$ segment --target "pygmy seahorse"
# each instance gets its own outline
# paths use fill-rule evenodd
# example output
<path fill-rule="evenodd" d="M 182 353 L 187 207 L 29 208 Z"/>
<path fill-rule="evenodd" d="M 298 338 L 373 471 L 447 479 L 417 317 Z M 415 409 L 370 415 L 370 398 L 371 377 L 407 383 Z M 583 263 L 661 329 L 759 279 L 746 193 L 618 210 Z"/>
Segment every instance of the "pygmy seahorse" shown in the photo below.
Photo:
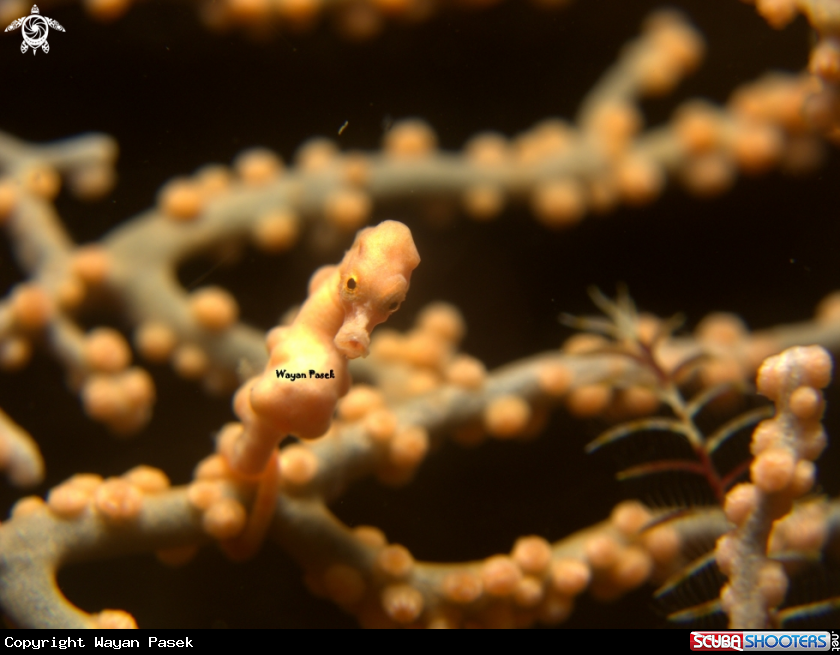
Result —
<path fill-rule="evenodd" d="M 320 268 L 311 278 L 308 297 L 291 325 L 271 332 L 269 337 L 270 359 L 262 374 L 245 382 L 234 397 L 234 410 L 242 421 L 243 429 L 226 454 L 233 469 L 240 474 L 252 476 L 263 472 L 280 440 L 289 433 L 304 439 L 317 438 L 328 430 L 338 399 L 347 393 L 351 383 L 347 360 L 368 355 L 371 330 L 395 312 L 406 297 L 412 272 L 421 261 L 410 231 L 404 224 L 394 221 L 386 221 L 361 231 L 339 265 Z"/>

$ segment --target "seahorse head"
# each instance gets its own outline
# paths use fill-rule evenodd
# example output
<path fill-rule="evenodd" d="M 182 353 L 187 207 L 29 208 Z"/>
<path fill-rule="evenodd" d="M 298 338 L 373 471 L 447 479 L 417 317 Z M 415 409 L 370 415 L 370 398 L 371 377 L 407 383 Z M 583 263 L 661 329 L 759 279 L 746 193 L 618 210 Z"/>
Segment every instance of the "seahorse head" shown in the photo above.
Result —
<path fill-rule="evenodd" d="M 345 356 L 351 359 L 368 354 L 371 331 L 397 310 L 405 298 L 410 284 L 411 274 L 421 260 L 408 227 L 399 222 L 389 220 L 359 232 L 352 246 L 347 252 L 340 265 L 339 298 L 345 312 L 344 322 L 335 339 L 335 345 Z"/>

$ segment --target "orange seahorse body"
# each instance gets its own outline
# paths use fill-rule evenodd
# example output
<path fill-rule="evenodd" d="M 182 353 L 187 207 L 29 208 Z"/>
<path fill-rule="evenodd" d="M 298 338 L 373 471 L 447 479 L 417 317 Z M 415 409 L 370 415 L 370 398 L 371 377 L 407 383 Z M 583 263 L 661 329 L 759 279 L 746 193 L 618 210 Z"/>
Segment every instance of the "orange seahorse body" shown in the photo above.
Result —
<path fill-rule="evenodd" d="M 351 382 L 347 360 L 368 355 L 371 330 L 399 308 L 408 291 L 412 272 L 421 261 L 408 227 L 396 221 L 384 221 L 378 225 L 361 231 L 339 265 L 323 267 L 314 274 L 309 285 L 309 296 L 291 325 L 275 333 L 269 361 L 263 374 L 245 382 L 235 396 L 233 408 L 243 423 L 243 431 L 226 455 L 233 470 L 247 476 L 257 475 L 264 470 L 280 440 L 289 433 L 307 440 L 319 437 L 329 428 L 337 401 L 348 392 Z"/>

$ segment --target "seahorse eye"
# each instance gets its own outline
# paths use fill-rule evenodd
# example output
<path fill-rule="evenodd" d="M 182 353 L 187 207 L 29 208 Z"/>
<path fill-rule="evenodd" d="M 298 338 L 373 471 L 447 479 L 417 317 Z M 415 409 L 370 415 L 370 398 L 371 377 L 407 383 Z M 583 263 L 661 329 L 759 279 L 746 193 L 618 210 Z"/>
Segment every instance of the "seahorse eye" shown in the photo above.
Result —
<path fill-rule="evenodd" d="M 348 278 L 348 279 L 346 284 L 348 289 L 353 290 L 356 288 L 357 284 L 355 278 L 352 277 Z"/>
<path fill-rule="evenodd" d="M 394 301 L 389 305 L 387 309 L 392 312 L 397 310 L 398 309 L 400 304 L 398 301 Z"/>

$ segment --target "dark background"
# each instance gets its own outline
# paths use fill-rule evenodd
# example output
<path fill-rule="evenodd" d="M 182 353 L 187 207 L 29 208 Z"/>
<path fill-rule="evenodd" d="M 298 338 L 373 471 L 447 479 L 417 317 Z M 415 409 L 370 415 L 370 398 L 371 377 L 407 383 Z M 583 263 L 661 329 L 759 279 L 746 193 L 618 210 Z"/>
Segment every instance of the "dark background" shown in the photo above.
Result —
<path fill-rule="evenodd" d="M 382 36 L 362 44 L 348 43 L 325 25 L 307 36 L 280 32 L 259 43 L 237 33 L 218 35 L 203 29 L 190 3 L 143 3 L 114 24 L 95 24 L 78 7 L 42 7 L 42 13 L 59 21 L 68 31 L 50 34 L 50 54 L 21 55 L 19 32 L 0 34 L 0 129 L 30 141 L 45 141 L 89 131 L 112 133 L 120 142 L 119 185 L 106 200 L 88 207 L 61 194 L 57 205 L 75 239 L 89 242 L 151 204 L 161 183 L 211 162 L 228 163 L 243 148 L 263 144 L 289 160 L 300 143 L 317 134 L 337 138 L 343 148 L 375 149 L 392 120 L 418 115 L 434 126 L 443 149 L 457 149 L 476 132 L 492 129 L 511 136 L 550 116 L 572 118 L 580 100 L 657 3 L 646 0 L 582 0 L 562 12 L 544 12 L 514 0 L 480 12 L 446 11 L 421 26 L 390 26 Z M 430 227 L 419 207 L 393 207 L 375 217 L 404 219 L 412 227 L 423 262 L 413 278 L 411 296 L 391 322 L 405 329 L 421 306 L 440 298 L 462 307 L 470 330 L 463 347 L 492 367 L 558 345 L 570 332 L 556 321 L 560 312 L 592 313 L 585 288 L 594 283 L 609 293 L 623 281 L 641 308 L 664 316 L 683 311 L 690 327 L 711 311 L 735 311 L 754 328 L 807 319 L 822 296 L 839 287 L 837 214 L 840 167 L 833 151 L 818 174 L 799 180 L 779 174 L 741 181 L 720 199 L 699 201 L 672 185 L 650 209 L 622 209 L 560 234 L 543 229 L 523 208 L 513 207 L 494 223 L 477 225 L 459 216 L 446 230 Z M 539 534 L 553 540 L 602 519 L 629 490 L 613 481 L 616 464 L 608 457 L 586 457 L 581 450 L 604 425 L 571 421 L 560 411 L 539 440 L 528 444 L 491 443 L 471 452 L 448 444 L 425 463 L 413 485 L 397 492 L 366 481 L 355 486 L 333 508 L 348 524 L 375 524 L 421 559 L 452 562 L 508 551 L 517 535 Z M 73 567 L 60 575 L 60 584 L 71 599 L 89 612 L 112 606 L 130 611 L 142 627 L 282 627 L 354 625 L 340 610 L 307 595 L 295 565 L 278 548 L 268 545 L 256 560 L 235 566 L 209 547 L 188 567 L 171 572 L 149 556 Z M 175 483 L 186 483 L 196 462 L 210 450 L 213 431 L 232 417 L 228 402 L 208 399 L 197 386 L 177 379 L 164 367 L 152 368 L 159 394 L 153 423 L 134 441 L 117 441 L 82 416 L 77 398 L 65 391 L 63 371 L 41 354 L 24 372 L 0 377 L 1 405 L 40 441 L 50 477 L 38 494 L 79 470 L 115 476 L 140 463 L 164 467 Z M 783 32 L 772 31 L 748 6 L 736 1 L 685 0 L 678 2 L 707 38 L 708 55 L 702 68 L 666 99 L 643 104 L 649 126 L 663 122 L 681 99 L 700 96 L 720 103 L 739 84 L 771 69 L 798 70 L 806 64 L 811 35 L 803 18 Z M 308 274 L 334 255 L 315 256 L 300 248 L 285 257 L 268 258 L 250 250 L 233 270 L 215 268 L 203 281 L 235 290 L 246 320 L 267 329 L 288 306 L 301 300 Z M 568 625 L 595 627 L 661 626 L 663 609 L 644 591 L 606 608 L 586 600 Z M 692 500 L 693 491 L 670 480 L 639 493 L 654 501 Z M 822 481 L 827 492 L 839 492 L 837 447 L 823 454 Z M 0 244 L 0 281 L 3 289 L 21 278 L 7 243 Z M 801 594 L 812 599 L 830 594 L 830 576 L 813 576 Z M 181 270 L 186 285 L 211 270 L 212 263 L 196 260 Z M 6 486 L 0 499 L 6 511 L 18 494 Z M 829 431 L 838 423 L 830 406 Z"/>

